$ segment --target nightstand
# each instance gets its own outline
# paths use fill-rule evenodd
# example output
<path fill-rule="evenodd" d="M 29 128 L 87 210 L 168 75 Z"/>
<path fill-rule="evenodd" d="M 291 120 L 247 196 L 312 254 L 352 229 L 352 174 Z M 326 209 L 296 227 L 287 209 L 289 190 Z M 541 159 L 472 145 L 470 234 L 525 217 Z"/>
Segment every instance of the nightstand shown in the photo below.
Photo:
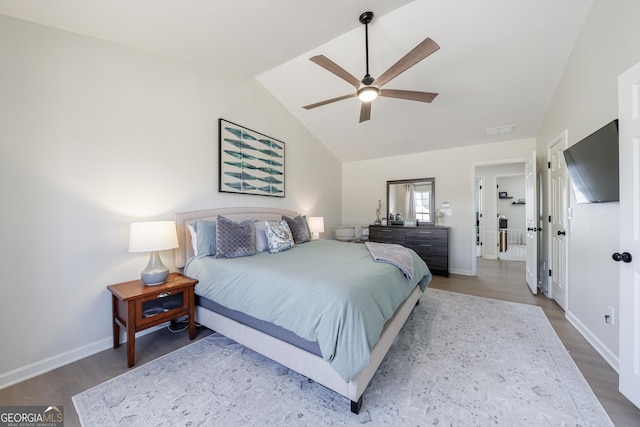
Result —
<path fill-rule="evenodd" d="M 195 337 L 195 304 L 194 287 L 199 281 L 177 273 L 171 273 L 164 284 L 153 286 L 146 286 L 141 280 L 137 280 L 106 286 L 112 295 L 113 339 L 114 349 L 120 346 L 120 326 L 127 329 L 127 357 L 128 367 L 132 367 L 135 362 L 135 333 L 139 331 L 188 315 L 188 321 L 189 337 L 192 341 Z"/>

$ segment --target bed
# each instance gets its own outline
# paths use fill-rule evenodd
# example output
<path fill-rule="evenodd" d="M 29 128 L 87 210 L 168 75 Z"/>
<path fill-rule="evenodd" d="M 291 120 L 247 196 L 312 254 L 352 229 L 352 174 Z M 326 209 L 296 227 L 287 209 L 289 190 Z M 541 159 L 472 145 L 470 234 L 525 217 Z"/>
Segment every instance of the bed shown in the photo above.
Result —
<path fill-rule="evenodd" d="M 210 256 L 194 256 L 190 227 L 203 220 L 215 221 L 220 216 L 236 222 L 249 219 L 256 223 L 277 222 L 284 216 L 295 218 L 298 214 L 292 211 L 272 208 L 222 208 L 176 214 L 175 219 L 178 231 L 179 247 L 176 251 L 176 266 L 190 276 L 201 281 L 195 289 L 198 296 L 196 319 L 199 323 L 232 339 L 334 391 L 350 400 L 352 412 L 359 413 L 362 405 L 362 395 L 394 340 L 431 278 L 428 267 L 416 264 L 416 273 L 411 280 L 406 279 L 391 286 L 387 277 L 404 276 L 394 266 L 373 262 L 370 256 L 364 261 L 365 245 L 332 241 L 312 241 L 276 254 L 264 253 L 229 259 L 216 259 Z M 350 331 L 344 324 L 354 323 L 334 319 L 346 309 L 333 301 L 340 301 L 332 292 L 349 294 L 351 299 L 344 306 L 362 306 L 357 316 L 363 330 L 357 333 Z M 337 253 L 346 265 L 329 269 L 323 263 L 331 257 L 328 253 Z M 280 307 L 289 306 L 296 316 L 306 317 L 306 321 L 292 321 L 280 313 Z M 334 315 L 327 309 L 315 309 L 307 301 L 325 298 L 332 302 L 320 303 L 321 307 L 330 307 L 339 314 Z M 298 266 L 314 279 L 303 282 L 291 266 Z M 260 301 L 258 312 L 248 312 L 245 302 L 252 299 Z M 234 277 L 234 285 L 224 288 L 221 282 L 230 275 Z M 360 277 L 350 274 L 362 270 L 370 271 L 372 277 Z M 347 286 L 339 280 L 353 282 L 354 291 L 343 291 Z M 304 267 L 300 259 L 312 257 L 313 262 Z M 311 324 L 312 333 L 297 326 L 305 323 Z M 275 272 L 281 265 L 289 266 L 285 274 Z M 376 294 L 393 290 L 387 300 Z M 377 291 L 378 285 L 367 288 L 367 283 L 381 282 L 381 291 Z M 238 269 L 254 276 L 236 277 Z M 233 297 L 232 292 L 244 292 L 245 298 Z M 366 267 L 348 268 L 366 262 Z M 265 302 L 273 298 L 272 307 Z M 416 263 L 423 263 L 416 254 Z M 338 328 L 345 328 L 344 332 L 337 333 Z M 327 339 L 335 339 L 335 343 L 328 343 Z M 301 303 L 289 303 L 290 299 Z"/>

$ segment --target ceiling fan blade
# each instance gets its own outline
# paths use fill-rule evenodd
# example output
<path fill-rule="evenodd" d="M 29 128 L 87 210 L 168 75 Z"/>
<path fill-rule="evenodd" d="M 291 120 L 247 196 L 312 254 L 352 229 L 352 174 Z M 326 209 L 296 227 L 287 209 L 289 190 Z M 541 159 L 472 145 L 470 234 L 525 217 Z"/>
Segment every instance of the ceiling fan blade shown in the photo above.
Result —
<path fill-rule="evenodd" d="M 361 103 L 361 107 L 360 118 L 359 123 L 370 120 L 371 110 L 371 102 L 363 102 Z"/>
<path fill-rule="evenodd" d="M 381 89 L 379 95 L 380 96 L 395 98 L 417 101 L 431 103 L 439 93 L 424 92 L 416 91 L 399 90 L 387 89 Z"/>
<path fill-rule="evenodd" d="M 355 92 L 351 94 L 342 96 L 322 101 L 312 104 L 311 104 L 301 107 L 308 110 L 311 109 L 342 100 L 358 96 Z"/>
<path fill-rule="evenodd" d="M 360 80 L 355 77 L 338 65 L 323 55 L 318 55 L 310 58 L 309 60 L 324 68 L 352 85 L 357 89 L 359 89 L 361 85 Z"/>
<path fill-rule="evenodd" d="M 411 67 L 439 49 L 441 47 L 431 39 L 427 38 L 424 40 L 392 66 L 379 77 L 375 81 L 375 85 L 379 88 Z"/>

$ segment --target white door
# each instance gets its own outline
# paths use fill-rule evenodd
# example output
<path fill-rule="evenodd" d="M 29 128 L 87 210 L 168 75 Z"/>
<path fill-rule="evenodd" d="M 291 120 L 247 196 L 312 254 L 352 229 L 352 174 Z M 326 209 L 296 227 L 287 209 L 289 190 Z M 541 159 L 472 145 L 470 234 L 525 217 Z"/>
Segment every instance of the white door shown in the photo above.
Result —
<path fill-rule="evenodd" d="M 549 172 L 549 193 L 550 197 L 549 206 L 549 235 L 548 240 L 550 244 L 549 255 L 550 283 L 549 289 L 550 297 L 554 299 L 563 310 L 567 311 L 568 305 L 568 223 L 567 219 L 568 197 L 568 175 L 562 152 L 567 146 L 567 132 L 565 131 L 551 143 L 548 150 Z"/>
<path fill-rule="evenodd" d="M 525 165 L 525 204 L 526 248 L 525 272 L 526 274 L 526 282 L 534 294 L 537 294 L 537 238 L 538 230 L 536 217 L 537 215 L 536 180 L 537 176 L 536 167 L 536 153 L 534 150 L 531 158 Z"/>
<path fill-rule="evenodd" d="M 619 121 L 620 137 L 619 141 L 620 175 L 620 245 L 617 258 L 621 260 L 620 265 L 620 305 L 619 316 L 620 324 L 619 373 L 619 391 L 640 408 L 640 98 L 640 63 L 619 76 Z"/>
<path fill-rule="evenodd" d="M 484 185 L 483 187 L 484 177 L 476 177 L 476 215 L 475 220 L 476 238 L 475 242 L 476 246 L 476 257 L 483 257 L 483 252 L 482 241 L 484 230 L 484 196 L 483 198 L 484 190 Z"/>

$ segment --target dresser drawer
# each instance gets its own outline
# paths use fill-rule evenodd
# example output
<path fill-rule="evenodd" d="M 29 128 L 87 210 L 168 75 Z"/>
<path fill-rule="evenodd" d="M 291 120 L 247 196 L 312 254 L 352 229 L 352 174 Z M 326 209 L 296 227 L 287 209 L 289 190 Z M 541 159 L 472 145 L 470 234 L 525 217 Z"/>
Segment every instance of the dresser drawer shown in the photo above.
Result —
<path fill-rule="evenodd" d="M 445 241 L 435 242 L 437 241 L 428 240 L 430 241 L 414 242 L 409 242 L 408 240 L 405 246 L 413 250 L 422 258 L 430 257 L 435 256 L 440 256 L 447 257 L 447 242 Z"/>
<path fill-rule="evenodd" d="M 435 274 L 442 271 L 444 272 L 448 272 L 448 261 L 447 257 L 439 256 L 434 256 L 432 257 L 425 257 L 423 258 L 427 264 L 427 265 L 432 273 Z"/>
<path fill-rule="evenodd" d="M 448 234 L 449 228 L 443 227 L 402 227 L 380 226 L 370 226 L 369 231 L 369 240 L 375 242 L 400 244 L 415 251 L 419 257 L 425 261 L 433 274 L 442 274 L 448 277 L 449 264 L 448 255 Z"/>
<path fill-rule="evenodd" d="M 406 238 L 407 242 L 414 241 L 423 241 L 426 239 L 433 241 L 438 240 L 446 243 L 447 239 L 448 229 L 431 228 L 426 228 L 422 229 L 418 228 L 406 229 Z"/>
<path fill-rule="evenodd" d="M 405 229 L 400 228 L 373 227 L 373 226 L 369 228 L 369 240 L 373 242 L 386 243 L 393 243 L 403 245 L 405 244 Z"/>

